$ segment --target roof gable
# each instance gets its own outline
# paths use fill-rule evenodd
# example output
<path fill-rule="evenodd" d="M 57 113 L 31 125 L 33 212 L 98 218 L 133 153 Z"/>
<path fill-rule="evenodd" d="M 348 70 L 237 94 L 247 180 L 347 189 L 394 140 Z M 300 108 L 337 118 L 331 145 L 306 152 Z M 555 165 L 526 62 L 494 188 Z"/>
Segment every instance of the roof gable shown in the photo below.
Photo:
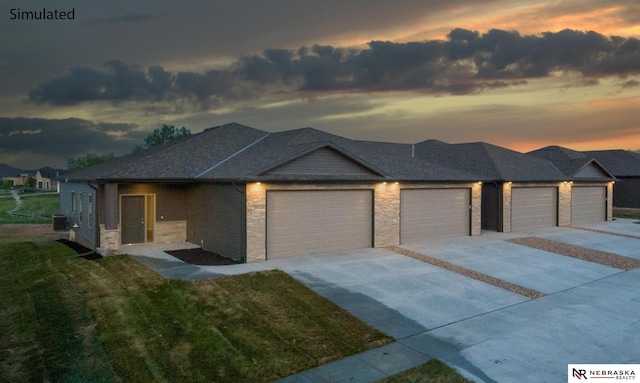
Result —
<path fill-rule="evenodd" d="M 593 157 L 601 164 L 612 174 L 616 177 L 640 177 L 640 156 L 636 153 L 625 150 L 602 150 L 600 151 L 586 151 L 585 154 Z"/>
<path fill-rule="evenodd" d="M 267 171 L 263 171 L 260 175 L 267 176 L 324 176 L 328 177 L 335 176 L 351 176 L 355 177 L 366 176 L 379 176 L 381 175 L 351 158 L 349 158 L 328 145 L 303 155 L 276 166 Z"/>
<path fill-rule="evenodd" d="M 610 179 L 611 175 L 594 161 L 592 160 L 587 164 L 576 172 L 573 176 L 574 179 Z"/>

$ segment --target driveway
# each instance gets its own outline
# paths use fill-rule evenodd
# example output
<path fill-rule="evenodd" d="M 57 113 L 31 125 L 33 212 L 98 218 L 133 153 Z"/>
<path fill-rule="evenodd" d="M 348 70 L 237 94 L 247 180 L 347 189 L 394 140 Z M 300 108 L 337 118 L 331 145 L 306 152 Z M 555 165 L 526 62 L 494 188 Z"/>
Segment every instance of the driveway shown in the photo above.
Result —
<path fill-rule="evenodd" d="M 532 299 L 384 249 L 370 249 L 233 266 L 205 267 L 181 265 L 170 258 L 157 260 L 157 271 L 166 276 L 193 279 L 276 268 L 281 269 L 366 322 L 396 338 L 397 342 L 381 351 L 373 350 L 361 357 L 332 364 L 345 378 L 333 381 L 375 381 L 365 377 L 354 378 L 354 365 L 367 364 L 366 360 L 380 360 L 390 354 L 411 355 L 417 363 L 426 356 L 443 360 L 476 382 L 549 382 L 566 381 L 568 363 L 640 363 L 640 338 L 636 335 L 640 320 L 640 269 L 625 271 L 505 242 L 511 235 L 497 233 L 483 236 L 419 242 L 402 245 L 410 250 L 545 293 L 544 297 Z M 562 227 L 534 233 L 550 239 L 572 238 L 573 244 L 586 247 L 600 246 L 593 232 Z M 640 239 L 614 237 L 618 247 L 602 249 L 618 253 L 640 246 Z M 312 378 L 317 371 L 311 370 L 284 381 L 318 382 L 327 380 Z"/>
<path fill-rule="evenodd" d="M 323 295 L 367 322 L 395 337 L 399 344 L 446 362 L 477 382 L 554 382 L 567 380 L 567 365 L 575 363 L 640 363 L 640 339 L 637 335 L 640 315 L 640 270 L 625 271 L 505 242 L 511 236 L 487 235 L 488 236 L 426 241 L 402 245 L 408 249 L 543 292 L 548 295 L 533 300 L 439 268 L 428 264 L 379 249 L 371 249 L 345 253 L 295 259 L 278 266 Z M 558 241 L 562 235 L 577 238 L 573 244 L 588 247 L 596 246 L 592 232 L 574 229 L 556 228 L 538 234 Z M 614 249 L 638 247 L 640 239 L 614 237 L 619 246 Z"/>

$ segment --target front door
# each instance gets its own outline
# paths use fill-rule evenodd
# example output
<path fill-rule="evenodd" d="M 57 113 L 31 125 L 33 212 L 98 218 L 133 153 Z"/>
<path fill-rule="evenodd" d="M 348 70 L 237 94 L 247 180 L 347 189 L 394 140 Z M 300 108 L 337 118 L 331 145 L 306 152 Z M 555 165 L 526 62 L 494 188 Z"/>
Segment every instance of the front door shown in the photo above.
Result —
<path fill-rule="evenodd" d="M 123 244 L 140 243 L 145 243 L 145 196 L 122 196 L 122 237 L 121 241 Z"/>

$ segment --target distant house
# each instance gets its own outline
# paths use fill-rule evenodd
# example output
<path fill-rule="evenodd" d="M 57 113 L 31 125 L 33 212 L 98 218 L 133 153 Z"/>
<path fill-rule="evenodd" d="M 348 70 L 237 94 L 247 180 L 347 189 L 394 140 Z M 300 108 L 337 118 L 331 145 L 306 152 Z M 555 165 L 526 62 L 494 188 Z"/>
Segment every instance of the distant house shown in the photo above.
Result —
<path fill-rule="evenodd" d="M 479 235 L 485 223 L 483 203 L 494 203 L 491 228 L 503 231 L 533 229 L 541 225 L 529 221 L 526 214 L 537 215 L 542 208 L 529 201 L 542 201 L 550 226 L 570 224 L 570 186 L 563 183 L 568 179 L 548 161 L 483 143 L 452 145 L 437 141 L 426 141 L 415 145 L 353 140 L 309 128 L 272 133 L 234 123 L 209 129 L 173 143 L 152 148 L 67 174 L 60 186 L 61 213 L 67 216 L 78 240 L 105 253 L 126 252 L 126 244 L 189 241 L 213 252 L 241 261 L 250 262 L 308 254 L 401 244 L 425 238 Z M 485 197 L 484 188 L 491 189 Z"/>
<path fill-rule="evenodd" d="M 618 180 L 615 186 L 615 191 L 613 197 L 613 206 L 623 208 L 640 208 L 640 154 L 625 150 L 603 150 L 601 151 L 588 151 L 582 152 L 586 155 L 594 158 L 611 172 Z"/>
<path fill-rule="evenodd" d="M 58 186 L 58 181 L 55 179 L 60 176 L 59 171 L 51 168 L 44 168 L 34 171 L 36 172 L 21 172 L 13 176 L 9 176 L 3 177 L 3 180 L 9 181 L 12 186 L 27 186 L 29 177 L 36 179 L 35 188 L 41 190 L 57 190 Z"/>
<path fill-rule="evenodd" d="M 571 184 L 571 225 L 578 225 L 600 219 L 612 219 L 614 193 L 613 186 L 616 178 L 609 170 L 593 157 L 581 152 L 558 146 L 550 146 L 527 153 L 530 155 L 549 160 L 562 172 Z M 619 187 L 616 183 L 616 192 Z"/>

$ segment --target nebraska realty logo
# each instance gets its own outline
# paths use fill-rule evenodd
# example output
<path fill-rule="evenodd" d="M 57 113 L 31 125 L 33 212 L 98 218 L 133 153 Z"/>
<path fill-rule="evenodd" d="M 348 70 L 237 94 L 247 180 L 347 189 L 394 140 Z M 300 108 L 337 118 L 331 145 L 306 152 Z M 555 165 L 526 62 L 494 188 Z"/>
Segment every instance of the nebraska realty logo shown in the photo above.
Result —
<path fill-rule="evenodd" d="M 597 381 L 624 380 L 636 380 L 636 378 L 640 373 L 640 364 L 568 364 L 568 382 L 583 382 L 590 379 L 597 379 Z"/>

